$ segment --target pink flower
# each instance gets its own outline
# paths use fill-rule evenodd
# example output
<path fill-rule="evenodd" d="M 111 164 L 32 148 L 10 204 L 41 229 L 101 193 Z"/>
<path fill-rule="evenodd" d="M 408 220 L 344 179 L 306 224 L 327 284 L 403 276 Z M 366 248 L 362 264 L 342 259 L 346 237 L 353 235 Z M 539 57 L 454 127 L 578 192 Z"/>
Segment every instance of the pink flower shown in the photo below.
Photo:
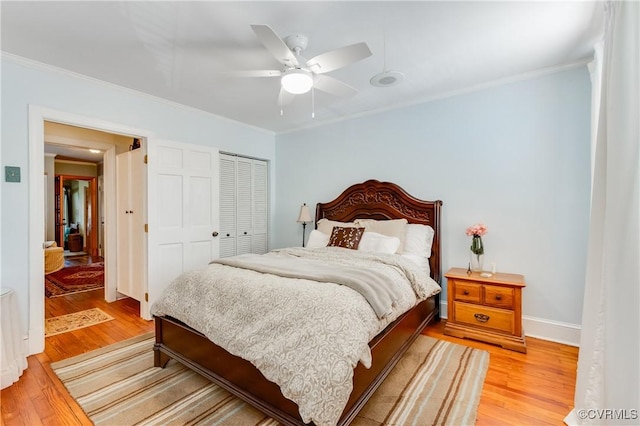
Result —
<path fill-rule="evenodd" d="M 484 224 L 480 223 L 474 225 L 467 228 L 465 233 L 468 236 L 476 235 L 481 236 L 485 235 L 487 232 L 487 228 Z"/>

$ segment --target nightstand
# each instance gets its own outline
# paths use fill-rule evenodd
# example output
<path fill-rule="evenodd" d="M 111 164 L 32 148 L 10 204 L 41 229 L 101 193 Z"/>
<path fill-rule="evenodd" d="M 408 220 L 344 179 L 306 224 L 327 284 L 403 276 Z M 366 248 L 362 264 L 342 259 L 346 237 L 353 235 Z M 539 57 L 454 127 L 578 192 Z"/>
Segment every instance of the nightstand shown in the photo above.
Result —
<path fill-rule="evenodd" d="M 505 348 L 520 352 L 526 353 L 526 346 L 522 323 L 521 295 L 522 289 L 526 286 L 524 276 L 516 274 L 496 273 L 489 277 L 481 277 L 479 272 L 472 272 L 469 276 L 466 269 L 460 268 L 452 268 L 444 275 L 447 279 L 448 305 L 448 317 L 443 334 L 463 338 L 469 338 L 499 345 Z"/>

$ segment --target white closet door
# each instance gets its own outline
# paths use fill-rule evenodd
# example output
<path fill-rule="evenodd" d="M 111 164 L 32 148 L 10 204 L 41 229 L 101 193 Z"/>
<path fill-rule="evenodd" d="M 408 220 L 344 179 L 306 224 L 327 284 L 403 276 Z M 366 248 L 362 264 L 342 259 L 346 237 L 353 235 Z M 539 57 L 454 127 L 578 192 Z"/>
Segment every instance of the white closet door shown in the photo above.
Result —
<path fill-rule="evenodd" d="M 227 257 L 234 256 L 236 251 L 236 157 L 223 154 L 220 154 L 220 257 Z"/>
<path fill-rule="evenodd" d="M 145 208 L 146 201 L 144 196 L 146 188 L 146 167 L 144 163 L 144 153 L 142 149 L 137 149 L 131 152 L 129 168 L 130 174 L 129 190 L 130 198 L 129 210 L 130 238 L 129 267 L 130 277 L 129 296 L 139 301 L 143 301 L 146 288 L 146 273 L 144 260 L 146 256 L 146 238 L 144 225 L 146 221 L 146 213 Z"/>
<path fill-rule="evenodd" d="M 129 295 L 130 279 L 130 254 L 131 234 L 129 217 L 130 195 L 129 173 L 130 153 L 121 153 L 116 158 L 116 203 L 117 215 L 116 219 L 117 239 L 116 284 L 117 291 L 125 295 Z"/>
<path fill-rule="evenodd" d="M 148 143 L 148 253 L 148 300 L 141 303 L 143 317 L 150 319 L 149 308 L 171 282 L 181 273 L 208 264 L 211 260 L 219 257 L 219 239 L 213 235 L 219 231 L 219 163 L 218 150 L 210 147 L 150 139 Z"/>
<path fill-rule="evenodd" d="M 258 160 L 253 160 L 252 164 L 253 168 L 253 179 L 252 198 L 253 202 L 252 217 L 252 253 L 262 254 L 268 252 L 267 228 L 268 230 L 268 170 L 266 161 Z"/>
<path fill-rule="evenodd" d="M 141 301 L 146 290 L 145 279 L 146 237 L 144 231 L 144 224 L 146 218 L 144 192 L 146 186 L 145 182 L 144 157 L 142 149 L 119 154 L 116 158 L 116 169 L 117 249 L 117 260 L 116 264 L 117 276 L 117 291 L 136 300 Z"/>
<path fill-rule="evenodd" d="M 237 157 L 237 210 L 236 221 L 237 231 L 236 254 L 243 254 L 251 252 L 252 218 L 252 160 L 247 158 Z"/>
<path fill-rule="evenodd" d="M 226 257 L 248 253 L 256 253 L 260 254 L 268 252 L 268 165 L 266 161 L 231 155 L 220 154 L 220 197 L 221 237 L 220 241 L 221 257 Z"/>

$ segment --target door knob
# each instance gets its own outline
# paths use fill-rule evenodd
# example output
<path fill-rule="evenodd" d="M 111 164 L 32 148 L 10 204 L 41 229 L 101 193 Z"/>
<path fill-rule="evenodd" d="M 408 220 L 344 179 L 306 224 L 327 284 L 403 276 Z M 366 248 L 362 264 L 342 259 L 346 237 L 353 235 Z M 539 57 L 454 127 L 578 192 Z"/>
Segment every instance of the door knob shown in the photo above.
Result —
<path fill-rule="evenodd" d="M 213 237 L 216 237 L 220 234 L 216 231 L 214 231 L 212 234 Z"/>

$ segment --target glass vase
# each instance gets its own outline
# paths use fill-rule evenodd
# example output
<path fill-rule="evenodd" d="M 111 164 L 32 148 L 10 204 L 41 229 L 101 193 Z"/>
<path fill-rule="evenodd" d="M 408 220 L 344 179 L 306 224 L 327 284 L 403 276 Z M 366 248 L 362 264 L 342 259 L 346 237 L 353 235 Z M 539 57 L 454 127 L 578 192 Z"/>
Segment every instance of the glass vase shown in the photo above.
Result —
<path fill-rule="evenodd" d="M 479 272 L 483 271 L 484 254 L 476 254 L 470 251 L 470 269 L 474 272 Z"/>
<path fill-rule="evenodd" d="M 473 234 L 472 241 L 470 248 L 470 269 L 475 272 L 481 272 L 483 269 L 484 253 L 484 249 L 482 239 L 480 235 Z"/>

